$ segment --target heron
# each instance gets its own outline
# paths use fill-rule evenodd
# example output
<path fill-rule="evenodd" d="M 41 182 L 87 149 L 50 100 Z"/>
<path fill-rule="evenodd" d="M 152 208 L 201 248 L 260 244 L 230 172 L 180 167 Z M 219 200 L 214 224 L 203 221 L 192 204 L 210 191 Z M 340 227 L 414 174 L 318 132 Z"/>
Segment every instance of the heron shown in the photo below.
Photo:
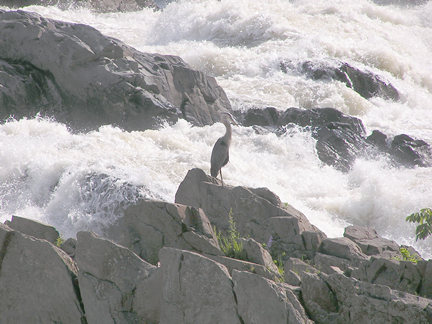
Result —
<path fill-rule="evenodd" d="M 219 173 L 220 175 L 223 187 L 223 181 L 221 169 L 229 162 L 229 148 L 231 143 L 231 139 L 232 133 L 231 123 L 238 125 L 234 118 L 231 114 L 223 111 L 221 121 L 225 125 L 226 131 L 224 135 L 218 139 L 214 145 L 211 156 L 211 166 L 210 170 L 211 172 L 211 176 L 216 178 Z"/>

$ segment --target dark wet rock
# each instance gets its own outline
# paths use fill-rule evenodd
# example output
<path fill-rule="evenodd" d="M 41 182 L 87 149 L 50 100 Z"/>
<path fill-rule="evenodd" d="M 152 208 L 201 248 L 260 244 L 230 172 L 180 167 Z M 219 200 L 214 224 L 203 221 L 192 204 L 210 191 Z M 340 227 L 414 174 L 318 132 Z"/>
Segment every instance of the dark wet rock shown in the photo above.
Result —
<path fill-rule="evenodd" d="M 306 61 L 298 65 L 291 63 L 281 63 L 281 67 L 282 71 L 287 72 L 294 69 L 314 80 L 327 81 L 335 80 L 344 83 L 347 87 L 351 88 L 363 97 L 367 99 L 378 96 L 386 99 L 399 100 L 399 94 L 396 88 L 382 77 L 366 70 L 362 70 L 344 62 L 331 62 L 331 63 Z"/>
<path fill-rule="evenodd" d="M 385 134 L 378 130 L 373 130 L 371 134 L 366 138 L 366 142 L 374 146 L 378 149 L 383 152 L 388 152 L 388 138 Z"/>
<path fill-rule="evenodd" d="M 39 69 L 28 62 L 8 60 L 0 59 L 0 83 L 2 86 L 0 92 L 0 104 L 2 108 L 3 119 L 7 115 L 14 115 L 15 110 L 29 110 L 30 114 L 34 115 L 41 111 L 45 110 L 48 115 L 52 114 L 63 105 L 62 91 L 55 82 L 54 78 L 49 72 Z"/>
<path fill-rule="evenodd" d="M 122 12 L 142 10 L 144 8 L 158 8 L 153 0 L 3 0 L 1 4 L 13 8 L 20 8 L 32 5 L 49 6 L 57 6 L 62 9 L 82 7 L 88 8 L 98 12 Z"/>
<path fill-rule="evenodd" d="M 422 140 L 417 140 L 405 134 L 401 134 L 394 137 L 391 143 L 390 151 L 397 161 L 403 165 L 406 165 L 411 167 L 418 166 L 424 167 L 431 166 L 432 162 L 432 149 L 429 144 Z"/>
<path fill-rule="evenodd" d="M 398 135 L 394 137 L 390 137 L 378 130 L 374 130 L 370 135 L 366 136 L 365 127 L 360 119 L 343 113 L 333 108 L 319 108 L 309 109 L 289 108 L 283 112 L 271 107 L 260 109 L 253 109 L 243 112 L 236 111 L 236 117 L 243 126 L 253 126 L 257 132 L 273 132 L 279 135 L 285 133 L 287 129 L 295 125 L 302 127 L 305 131 L 310 131 L 313 138 L 317 140 L 316 147 L 318 156 L 321 161 L 342 171 L 349 171 L 357 157 L 364 157 L 368 158 L 380 155 L 388 156 L 392 163 L 396 166 L 412 167 L 417 166 L 426 167 L 432 165 L 432 150 L 429 144 L 422 140 L 414 139 L 406 135 Z"/>
<path fill-rule="evenodd" d="M 8 46 L 0 46 L 0 69 L 7 72 L 1 74 L 0 81 L 4 82 L 0 90 L 0 101 L 2 105 L 0 120 L 13 116 L 17 118 L 32 117 L 38 112 L 43 116 L 52 116 L 59 121 L 80 130 L 93 129 L 105 124 L 113 124 L 128 130 L 140 130 L 158 127 L 163 121 L 174 122 L 183 117 L 195 125 L 212 124 L 220 119 L 219 114 L 221 110 L 231 110 L 230 104 L 223 90 L 217 84 L 215 79 L 190 68 L 180 57 L 165 55 L 142 53 L 118 40 L 105 36 L 91 26 L 62 22 L 44 18 L 34 13 L 19 11 L 0 11 L 0 41 Z"/>

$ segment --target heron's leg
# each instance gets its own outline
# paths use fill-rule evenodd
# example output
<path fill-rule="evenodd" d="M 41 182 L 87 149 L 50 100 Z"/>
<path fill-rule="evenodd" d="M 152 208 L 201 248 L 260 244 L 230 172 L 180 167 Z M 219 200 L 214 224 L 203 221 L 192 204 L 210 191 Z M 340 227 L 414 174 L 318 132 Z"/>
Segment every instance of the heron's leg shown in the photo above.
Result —
<path fill-rule="evenodd" d="M 223 188 L 224 185 L 223 183 L 222 172 L 220 168 L 220 173 L 222 185 Z"/>

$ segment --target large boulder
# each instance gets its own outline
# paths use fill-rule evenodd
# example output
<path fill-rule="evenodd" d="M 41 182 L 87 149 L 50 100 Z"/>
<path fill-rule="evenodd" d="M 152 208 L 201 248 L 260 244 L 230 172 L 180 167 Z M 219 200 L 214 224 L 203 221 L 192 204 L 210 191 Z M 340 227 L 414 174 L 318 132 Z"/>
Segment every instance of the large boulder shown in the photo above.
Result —
<path fill-rule="evenodd" d="M 123 216 L 117 219 L 114 223 L 107 226 L 103 231 L 104 236 L 111 239 L 117 243 L 130 249 L 145 260 L 153 264 L 157 264 L 159 250 L 163 247 L 174 247 L 180 249 L 189 250 L 216 255 L 222 255 L 215 235 L 212 227 L 206 215 L 202 210 L 187 206 L 159 201 L 142 200 L 125 209 Z"/>
<path fill-rule="evenodd" d="M 0 223 L 0 323 L 34 323 L 36 319 L 40 323 L 85 323 L 86 319 L 80 297 L 79 288 L 76 281 L 77 269 L 73 261 L 64 252 L 47 241 L 38 239 L 13 230 L 5 225 Z"/>
<path fill-rule="evenodd" d="M 269 323 L 296 323 L 300 324 L 313 323 L 307 316 L 301 304 L 295 295 L 287 285 L 279 284 L 249 272 L 233 271 L 232 279 L 234 284 L 234 291 L 236 296 L 238 308 L 238 312 L 244 323 L 252 324 Z"/>
<path fill-rule="evenodd" d="M 237 312 L 235 297 L 231 277 L 224 266 L 216 262 L 196 253 L 170 248 L 163 248 L 160 252 L 160 258 L 163 284 L 162 288 L 161 311 L 160 324 L 177 323 L 181 324 L 186 323 L 227 323 L 238 324 L 242 323 Z"/>
<path fill-rule="evenodd" d="M 225 186 L 221 186 L 217 179 L 205 174 L 202 169 L 191 169 L 180 185 L 175 197 L 176 202 L 203 209 L 211 222 L 216 226 L 219 231 L 228 232 L 230 224 L 230 214 L 235 224 L 237 229 L 242 236 L 252 238 L 261 243 L 267 243 L 271 241 L 270 248 L 278 252 L 285 251 L 290 254 L 301 255 L 311 253 L 317 249 L 325 234 L 311 224 L 303 214 L 288 204 L 282 204 L 279 198 L 266 188 L 253 188 Z"/>
<path fill-rule="evenodd" d="M 108 240 L 99 237 L 89 232 L 78 232 L 77 237 L 76 260 L 79 270 L 78 278 L 81 294 L 87 317 L 88 323 L 128 323 L 157 322 L 159 318 L 159 301 L 158 296 L 161 290 L 161 283 L 155 287 L 153 278 L 158 278 L 156 267 L 146 262 L 131 251 Z M 136 296 L 141 296 L 147 294 L 147 298 L 140 298 L 140 302 L 136 301 Z"/>
<path fill-rule="evenodd" d="M 2 106 L 0 118 L 31 116 L 37 114 L 53 116 L 59 121 L 79 129 L 93 129 L 105 124 L 114 124 L 128 130 L 140 130 L 157 127 L 163 119 L 173 123 L 181 116 L 196 125 L 210 124 L 220 120 L 219 114 L 221 110 L 231 110 L 230 104 L 223 90 L 217 85 L 216 80 L 188 67 L 181 57 L 142 53 L 118 40 L 105 36 L 91 26 L 62 22 L 44 18 L 34 13 L 19 11 L 0 11 L 0 41 L 8 46 L 0 46 L 0 69 L 8 73 L 0 78 L 7 80 L 0 89 L 0 102 Z"/>

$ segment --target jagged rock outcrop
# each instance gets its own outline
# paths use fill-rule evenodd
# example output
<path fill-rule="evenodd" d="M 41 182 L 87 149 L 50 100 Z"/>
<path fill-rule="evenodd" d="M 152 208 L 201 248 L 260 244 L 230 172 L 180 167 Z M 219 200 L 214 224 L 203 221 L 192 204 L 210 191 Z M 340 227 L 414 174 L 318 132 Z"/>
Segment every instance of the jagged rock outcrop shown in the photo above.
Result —
<path fill-rule="evenodd" d="M 158 279 L 157 268 L 143 260 L 127 248 L 117 245 L 110 241 L 96 236 L 92 233 L 80 231 L 77 235 L 76 262 L 79 269 L 78 276 L 79 285 L 88 323 L 156 323 L 159 319 L 159 307 L 158 294 L 160 290 L 161 283 L 157 283 L 155 290 L 153 281 Z M 135 296 L 141 296 L 137 302 Z M 143 299 L 142 295 L 148 295 Z"/>
<path fill-rule="evenodd" d="M 19 118 L 26 116 L 31 117 L 38 113 L 54 117 L 59 121 L 78 129 L 93 129 L 105 124 L 113 124 L 128 130 L 140 130 L 157 127 L 163 120 L 174 122 L 179 118 L 184 118 L 196 125 L 211 124 L 219 120 L 219 111 L 230 110 L 231 106 L 223 90 L 217 85 L 216 80 L 188 67 L 182 59 L 176 56 L 142 53 L 118 40 L 103 35 L 95 29 L 87 25 L 68 23 L 44 18 L 34 13 L 19 11 L 0 11 L 0 40 L 9 46 L 0 46 L 0 70 L 5 72 L 0 77 L 3 85 L 0 89 L 1 120 L 12 116 Z"/>
<path fill-rule="evenodd" d="M 271 241 L 271 249 L 285 251 L 289 254 L 296 255 L 312 254 L 317 249 L 325 234 L 311 224 L 303 214 L 288 204 L 282 204 L 279 198 L 266 188 L 255 188 L 223 186 L 219 184 L 218 180 L 207 175 L 200 169 L 191 169 L 179 187 L 175 197 L 175 202 L 202 208 L 209 219 L 220 231 L 227 232 L 229 227 L 229 214 L 231 213 L 237 228 L 241 235 L 246 237 L 250 236 L 259 242 L 264 243 Z"/>
<path fill-rule="evenodd" d="M 415 139 L 405 134 L 389 137 L 376 129 L 370 135 L 366 137 L 365 127 L 360 119 L 345 114 L 333 108 L 319 108 L 309 109 L 289 108 L 283 112 L 271 107 L 263 109 L 251 109 L 245 112 L 238 111 L 234 112 L 241 125 L 258 127 L 259 131 L 268 130 L 282 135 L 290 125 L 297 125 L 311 132 L 312 137 L 317 141 L 316 145 L 317 155 L 321 161 L 342 171 L 349 171 L 354 163 L 357 157 L 373 157 L 379 154 L 383 154 L 389 157 L 394 164 L 409 167 L 419 166 L 423 167 L 432 166 L 432 147 L 423 140 Z"/>
<path fill-rule="evenodd" d="M 120 218 L 114 223 L 103 230 L 105 236 L 111 239 L 121 245 L 129 248 L 145 260 L 153 264 L 157 264 L 159 250 L 163 247 L 172 247 L 217 255 L 222 255 L 215 234 L 207 217 L 202 210 L 187 206 L 157 201 L 142 200 L 124 210 L 124 216 Z"/>
<path fill-rule="evenodd" d="M 85 323 L 264 323 L 404 323 L 411 324 L 432 322 L 432 260 L 402 261 L 399 244 L 381 237 L 371 228 L 356 226 L 347 227 L 343 238 L 327 238 L 309 223 L 303 215 L 291 207 L 282 205 L 278 197 L 266 189 L 220 186 L 218 180 L 207 176 L 201 169 L 192 169 L 179 188 L 176 198 L 196 203 L 202 208 L 149 200 L 140 200 L 126 208 L 124 215 L 104 229 L 104 235 L 112 238 L 115 242 L 90 232 L 79 232 L 76 239 L 69 239 L 61 245 L 73 258 L 46 240 L 27 235 L 0 223 L 0 322 L 11 323 L 31 322 L 35 315 L 44 322 Z M 228 204 L 238 230 L 249 238 L 238 238 L 250 261 L 240 260 L 222 255 L 212 228 L 215 224 L 223 228 L 229 226 L 229 216 L 220 216 Z M 31 220 L 15 217 L 10 224 L 20 225 L 20 231 L 41 236 L 56 229 Z M 266 239 L 269 234 L 265 250 L 257 238 Z M 411 253 L 416 253 L 411 247 L 404 247 Z M 271 252 L 279 268 L 274 267 Z M 203 210 L 209 210 L 208 219 Z"/>
<path fill-rule="evenodd" d="M 0 223 L 0 323 L 32 323 L 36 320 L 41 323 L 74 323 L 81 324 L 85 318 L 84 309 L 81 303 L 79 289 L 76 281 L 77 269 L 73 261 L 64 252 L 47 241 L 28 236 L 12 229 Z"/>
<path fill-rule="evenodd" d="M 302 294 L 307 312 L 311 315 L 312 319 L 318 323 L 393 323 L 397 322 L 402 323 L 430 323 L 432 319 L 432 300 L 393 290 L 386 286 L 359 281 L 348 277 L 340 273 L 336 273 L 331 275 L 302 273 Z"/>

